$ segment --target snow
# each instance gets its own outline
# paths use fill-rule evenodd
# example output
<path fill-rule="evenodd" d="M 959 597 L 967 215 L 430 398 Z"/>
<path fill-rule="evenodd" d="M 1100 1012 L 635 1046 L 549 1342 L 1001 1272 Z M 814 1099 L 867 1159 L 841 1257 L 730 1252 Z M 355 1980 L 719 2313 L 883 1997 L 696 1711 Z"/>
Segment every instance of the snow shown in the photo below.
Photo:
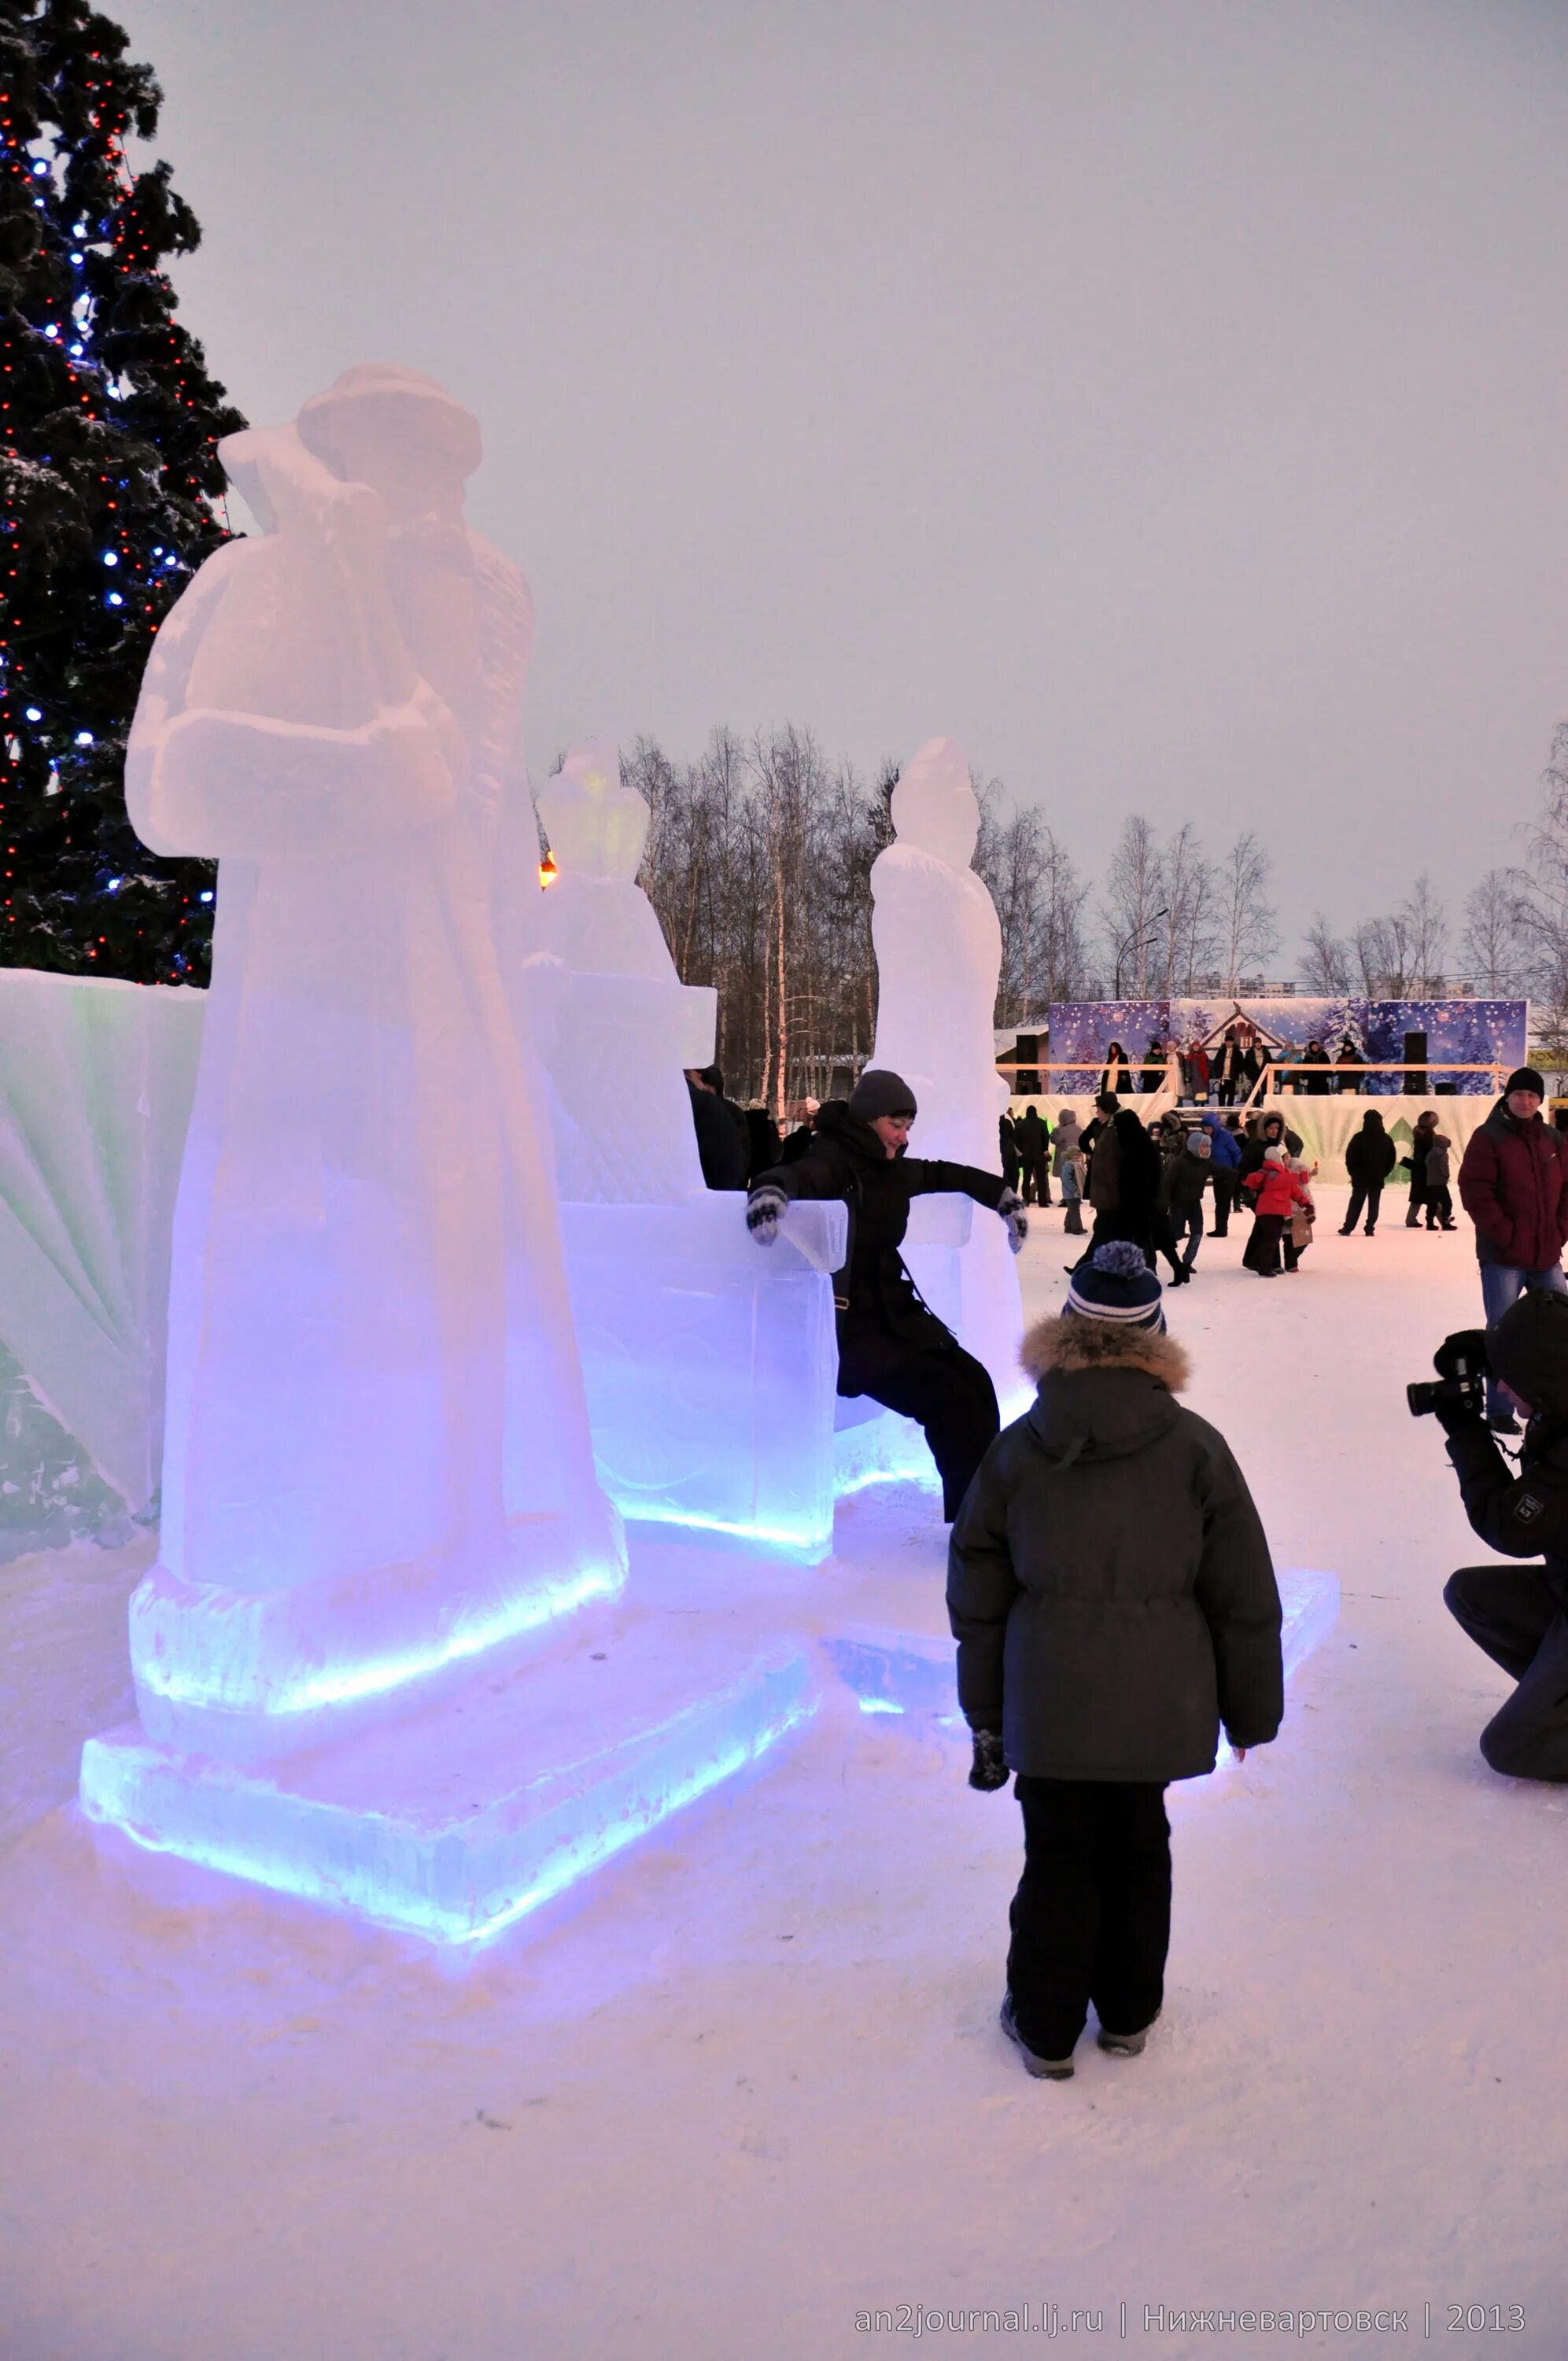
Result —
<path fill-rule="evenodd" d="M 1559 2263 L 1568 2081 L 1559 2028 L 1568 1893 L 1561 1870 L 1567 1795 L 1497 1779 L 1475 1752 L 1475 1733 L 1507 1686 L 1442 1609 L 1445 1573 L 1476 1556 L 1434 1426 L 1407 1419 L 1401 1388 L 1479 1307 L 1470 1237 L 1406 1233 L 1393 1193 L 1377 1238 L 1333 1236 L 1343 1192 L 1321 1189 L 1322 1240 L 1263 1297 L 1239 1267 L 1243 1231 L 1203 1246 L 1196 1284 L 1170 1302 L 1197 1367 L 1190 1400 L 1226 1432 L 1258 1496 L 1278 1562 L 1332 1568 L 1343 1587 L 1339 1623 L 1292 1678 L 1281 1739 L 1203 1787 L 1175 1791 L 1176 1918 L 1167 2011 L 1142 2060 L 1107 2059 L 1088 2044 L 1068 2085 L 1029 2081 L 994 2026 L 1019 1828 L 1014 1803 L 967 1790 L 967 1746 L 932 1715 L 868 1716 L 838 1686 L 805 1732 L 461 1967 L 427 1947 L 133 1848 L 86 1823 L 72 1802 L 80 1743 L 128 1708 L 123 1609 L 149 1545 L 18 1560 L 0 1579 L 5 1754 L 0 1867 L 0 2353 L 19 2361 L 492 2361 L 640 2354 L 804 2361 L 887 2347 L 854 2326 L 857 2308 L 1061 2306 L 1064 2353 L 1117 2343 L 1186 2358 L 1281 2349 L 1379 2355 L 1421 2340 L 1423 2302 L 1449 2351 L 1561 2354 L 1568 2335 Z M 772 1600 L 803 1632 L 941 1631 L 942 1532 L 928 1491 L 886 1485 L 839 1508 L 836 1556 L 815 1569 L 713 1550 L 713 1588 L 750 1617 Z M 1143 2304 L 1410 2308 L 1406 2334 L 1143 2332 Z M 1033 1308 L 1059 1301 L 1065 1254 L 1053 1211 L 1020 1263 Z M 1518 2304 L 1522 2334 L 1445 2335 L 1449 2304 Z M 1015 2336 L 941 2333 L 948 2348 L 1013 2352 Z M 1102 2336 L 1064 2329 L 1072 2304 L 1108 2306 Z"/>

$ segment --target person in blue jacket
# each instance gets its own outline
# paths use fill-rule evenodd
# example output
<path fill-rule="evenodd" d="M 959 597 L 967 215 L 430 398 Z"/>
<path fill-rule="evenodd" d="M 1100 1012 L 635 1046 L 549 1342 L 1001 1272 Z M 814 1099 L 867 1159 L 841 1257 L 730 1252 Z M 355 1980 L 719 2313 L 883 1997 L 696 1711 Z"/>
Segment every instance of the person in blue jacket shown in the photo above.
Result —
<path fill-rule="evenodd" d="M 1238 1131 L 1229 1126 L 1237 1120 L 1234 1117 L 1227 1121 L 1216 1114 L 1204 1116 L 1202 1126 L 1210 1137 L 1214 1204 L 1214 1225 L 1210 1235 L 1217 1238 L 1227 1235 L 1229 1214 L 1234 1203 L 1239 1182 L 1241 1143 Z"/>

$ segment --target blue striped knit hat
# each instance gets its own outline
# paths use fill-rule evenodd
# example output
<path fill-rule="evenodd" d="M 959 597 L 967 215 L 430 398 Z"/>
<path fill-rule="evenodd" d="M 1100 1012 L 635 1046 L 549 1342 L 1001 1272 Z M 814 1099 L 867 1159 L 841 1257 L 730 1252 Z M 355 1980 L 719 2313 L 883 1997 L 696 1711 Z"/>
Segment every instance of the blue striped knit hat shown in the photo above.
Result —
<path fill-rule="evenodd" d="M 1164 1332 L 1166 1327 L 1160 1284 L 1139 1246 L 1129 1241 L 1116 1240 L 1101 1245 L 1072 1276 L 1063 1312 L 1102 1322 L 1128 1333 L 1143 1330 Z"/>

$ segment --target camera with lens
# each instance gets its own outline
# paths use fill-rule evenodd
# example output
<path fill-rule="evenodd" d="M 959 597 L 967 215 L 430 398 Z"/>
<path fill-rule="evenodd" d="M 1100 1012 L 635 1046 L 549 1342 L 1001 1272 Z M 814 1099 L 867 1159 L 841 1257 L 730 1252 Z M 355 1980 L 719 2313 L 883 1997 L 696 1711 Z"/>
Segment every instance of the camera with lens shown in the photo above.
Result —
<path fill-rule="evenodd" d="M 1490 1367 L 1486 1331 L 1474 1330 L 1456 1333 L 1444 1339 L 1432 1358 L 1438 1381 L 1408 1384 L 1406 1390 L 1410 1415 L 1418 1417 L 1434 1413 L 1447 1404 L 1481 1417 L 1485 1411 L 1486 1387 Z"/>

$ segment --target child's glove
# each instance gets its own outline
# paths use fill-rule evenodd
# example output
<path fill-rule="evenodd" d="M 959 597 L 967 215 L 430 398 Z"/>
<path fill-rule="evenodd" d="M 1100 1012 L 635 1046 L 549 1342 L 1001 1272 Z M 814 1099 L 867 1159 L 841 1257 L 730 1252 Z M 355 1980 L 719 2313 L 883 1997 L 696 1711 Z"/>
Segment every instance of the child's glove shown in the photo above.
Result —
<path fill-rule="evenodd" d="M 970 1787 L 982 1792 L 994 1791 L 1006 1785 L 1010 1775 L 1003 1755 L 1001 1733 L 986 1730 L 976 1730 L 972 1733 L 973 1756 L 968 1782 Z"/>
<path fill-rule="evenodd" d="M 747 1226 L 753 1239 L 761 1246 L 771 1246 L 776 1241 L 779 1224 L 789 1202 L 784 1192 L 773 1185 L 765 1185 L 753 1190 L 749 1198 L 746 1214 Z"/>
<path fill-rule="evenodd" d="M 1010 1247 L 1014 1255 L 1020 1252 L 1027 1235 L 1027 1220 L 1023 1200 L 1015 1190 L 1007 1187 L 1003 1191 L 994 1210 L 1007 1226 Z"/>

